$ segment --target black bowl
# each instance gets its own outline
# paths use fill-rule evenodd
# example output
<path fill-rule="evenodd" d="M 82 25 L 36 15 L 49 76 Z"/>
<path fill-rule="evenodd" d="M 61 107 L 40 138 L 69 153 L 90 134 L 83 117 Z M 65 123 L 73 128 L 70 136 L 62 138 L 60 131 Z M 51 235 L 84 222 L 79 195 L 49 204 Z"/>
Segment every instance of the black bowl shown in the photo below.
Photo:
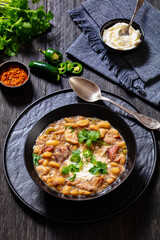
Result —
<path fill-rule="evenodd" d="M 0 73 L 6 68 L 12 65 L 16 65 L 18 66 L 26 72 L 28 77 L 26 81 L 22 84 L 18 86 L 8 86 L 4 84 L 0 81 L 0 85 L 5 92 L 12 93 L 17 93 L 22 91 L 25 90 L 29 83 L 30 73 L 29 69 L 26 65 L 19 61 L 15 60 L 9 60 L 11 61 L 6 61 L 0 65 Z"/>
<path fill-rule="evenodd" d="M 134 166 L 136 155 L 136 142 L 133 134 L 130 128 L 126 122 L 118 115 L 109 109 L 103 106 L 94 104 L 86 103 L 81 103 L 77 104 L 67 105 L 56 109 L 50 112 L 44 116 L 34 125 L 29 134 L 26 140 L 25 146 L 24 153 L 25 164 L 28 172 L 33 181 L 42 189 L 53 196 L 68 200 L 90 200 L 95 198 L 100 197 L 112 191 L 123 183 L 127 179 L 131 172 Z M 117 129 L 120 133 L 124 139 L 126 143 L 128 151 L 126 165 L 126 169 L 124 173 L 111 185 L 102 191 L 94 195 L 79 198 L 70 196 L 65 196 L 54 190 L 48 187 L 38 176 L 35 170 L 33 163 L 32 156 L 33 148 L 36 139 L 39 135 L 44 129 L 46 127 L 51 123 L 65 117 L 75 116 L 80 115 L 88 117 L 96 117 L 100 119 L 109 121 L 111 125 Z"/>
<path fill-rule="evenodd" d="M 135 22 L 132 23 L 133 28 L 137 30 L 137 29 L 139 30 L 141 34 L 140 43 L 135 47 L 131 49 L 123 50 L 121 50 L 115 49 L 107 45 L 108 44 L 103 41 L 103 34 L 104 30 L 105 30 L 111 27 L 115 24 L 121 22 L 123 22 L 129 24 L 130 20 L 121 18 L 119 19 L 113 19 L 105 23 L 100 29 L 100 38 L 105 47 L 106 47 L 110 50 L 116 52 L 122 52 L 120 53 L 128 52 L 132 51 L 136 49 L 143 43 L 144 39 L 144 33 L 141 27 Z"/>

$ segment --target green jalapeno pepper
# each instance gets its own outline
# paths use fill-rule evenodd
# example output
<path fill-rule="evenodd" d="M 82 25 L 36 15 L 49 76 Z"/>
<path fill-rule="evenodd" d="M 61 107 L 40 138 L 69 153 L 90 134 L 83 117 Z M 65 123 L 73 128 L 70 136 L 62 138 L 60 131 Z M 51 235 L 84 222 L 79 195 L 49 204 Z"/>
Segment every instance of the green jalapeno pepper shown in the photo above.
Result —
<path fill-rule="evenodd" d="M 73 68 L 72 65 L 72 63 L 68 60 L 64 63 L 66 63 L 66 68 L 68 72 L 71 72 Z"/>
<path fill-rule="evenodd" d="M 66 73 L 67 70 L 66 63 L 62 62 L 63 63 L 59 63 L 57 66 L 57 70 L 58 69 L 60 75 Z"/>
<path fill-rule="evenodd" d="M 71 162 L 76 162 L 76 163 L 80 162 L 81 159 L 79 155 L 77 154 L 73 154 L 71 158 L 70 159 Z"/>
<path fill-rule="evenodd" d="M 76 62 L 72 63 L 72 72 L 73 74 L 77 74 L 77 75 L 81 73 L 83 68 L 81 64 Z"/>
<path fill-rule="evenodd" d="M 49 64 L 41 62 L 33 61 L 34 62 L 30 62 L 29 65 L 28 65 L 31 70 L 36 70 L 34 71 L 38 70 L 42 70 L 40 71 L 47 73 L 51 76 L 55 78 L 56 78 L 57 82 L 60 78 L 59 73 L 57 68 Z"/>
<path fill-rule="evenodd" d="M 88 149 L 87 149 L 83 151 L 83 156 L 86 158 L 88 158 L 92 156 L 92 151 L 91 151 Z"/>
<path fill-rule="evenodd" d="M 45 55 L 46 59 L 53 64 L 57 65 L 58 63 L 62 62 L 63 56 L 58 50 L 52 49 L 50 48 L 44 51 L 40 49 L 38 50 L 41 52 Z"/>

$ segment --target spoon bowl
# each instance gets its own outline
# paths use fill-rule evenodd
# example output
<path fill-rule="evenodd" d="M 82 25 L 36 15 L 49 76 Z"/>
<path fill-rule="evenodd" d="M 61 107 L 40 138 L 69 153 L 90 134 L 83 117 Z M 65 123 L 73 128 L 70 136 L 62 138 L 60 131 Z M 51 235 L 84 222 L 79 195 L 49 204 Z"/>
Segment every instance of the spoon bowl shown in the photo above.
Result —
<path fill-rule="evenodd" d="M 143 125 L 149 129 L 155 130 L 160 128 L 160 122 L 154 119 L 144 115 L 136 112 L 118 104 L 112 100 L 101 95 L 101 91 L 99 87 L 94 83 L 89 80 L 82 77 L 72 76 L 74 77 L 70 77 L 69 80 L 70 85 L 74 91 L 79 97 L 88 102 L 94 102 L 99 100 L 103 100 L 111 103 L 120 108 L 129 114 L 137 120 Z"/>
<path fill-rule="evenodd" d="M 101 93 L 100 89 L 97 85 L 86 79 L 81 77 L 72 77 L 69 79 L 70 85 L 74 91 L 79 97 L 88 102 L 93 102 L 98 101 L 101 97 Z"/>

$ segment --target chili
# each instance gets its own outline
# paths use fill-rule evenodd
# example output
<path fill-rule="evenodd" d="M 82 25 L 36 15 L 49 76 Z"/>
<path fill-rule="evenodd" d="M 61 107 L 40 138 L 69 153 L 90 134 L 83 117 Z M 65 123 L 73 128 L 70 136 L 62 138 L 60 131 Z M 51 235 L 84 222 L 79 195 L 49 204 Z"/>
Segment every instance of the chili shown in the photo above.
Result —
<path fill-rule="evenodd" d="M 72 71 L 72 63 L 68 60 L 64 63 L 66 63 L 66 68 L 68 72 Z"/>
<path fill-rule="evenodd" d="M 60 75 L 64 74 L 64 72 L 65 74 L 67 70 L 66 65 L 66 63 L 62 62 L 63 63 L 59 63 L 57 66 L 57 70 L 58 69 Z"/>
<path fill-rule="evenodd" d="M 88 149 L 87 149 L 83 151 L 83 156 L 86 158 L 88 158 L 92 156 L 92 151 Z"/>
<path fill-rule="evenodd" d="M 46 59 L 53 64 L 56 65 L 61 62 L 62 62 L 63 56 L 58 50 L 52 49 L 50 48 L 44 51 L 40 49 L 38 50 L 43 53 Z"/>
<path fill-rule="evenodd" d="M 60 78 L 59 73 L 57 68 L 52 65 L 46 63 L 35 61 L 31 62 L 30 62 L 28 66 L 29 66 L 31 70 L 36 71 L 43 71 L 41 72 L 46 73 L 48 74 L 58 81 L 59 79 L 60 81 Z"/>
<path fill-rule="evenodd" d="M 73 154 L 71 158 L 70 159 L 71 162 L 76 162 L 76 163 L 80 162 L 81 159 L 79 155 L 77 154 Z"/>
<path fill-rule="evenodd" d="M 0 80 L 4 85 L 14 87 L 22 85 L 28 78 L 27 72 L 18 65 L 12 64 L 14 65 L 7 66 L 9 67 L 4 68 L 0 74 Z"/>
<path fill-rule="evenodd" d="M 79 63 L 75 62 L 73 63 L 72 64 L 72 73 L 77 74 L 77 75 L 81 73 L 83 69 L 82 65 Z"/>

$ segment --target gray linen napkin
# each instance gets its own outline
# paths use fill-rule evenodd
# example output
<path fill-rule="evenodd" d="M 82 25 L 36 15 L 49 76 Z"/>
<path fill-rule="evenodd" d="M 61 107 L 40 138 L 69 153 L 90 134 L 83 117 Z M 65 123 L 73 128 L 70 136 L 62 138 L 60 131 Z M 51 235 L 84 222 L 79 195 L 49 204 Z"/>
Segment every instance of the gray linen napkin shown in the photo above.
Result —
<path fill-rule="evenodd" d="M 97 72 L 108 78 L 128 90 L 131 91 L 147 101 L 160 107 L 160 26 L 160 12 L 149 3 L 146 0 L 145 2 L 135 17 L 135 21 L 143 28 L 145 35 L 145 42 L 137 49 L 135 51 L 123 54 L 115 53 L 108 51 L 101 42 L 99 36 L 99 29 L 105 22 L 115 18 L 126 18 L 130 19 L 133 13 L 136 2 L 136 0 L 89 0 L 82 4 L 79 8 L 69 12 L 70 15 L 73 20 L 83 31 L 79 37 L 68 49 L 66 53 L 93 69 Z"/>

